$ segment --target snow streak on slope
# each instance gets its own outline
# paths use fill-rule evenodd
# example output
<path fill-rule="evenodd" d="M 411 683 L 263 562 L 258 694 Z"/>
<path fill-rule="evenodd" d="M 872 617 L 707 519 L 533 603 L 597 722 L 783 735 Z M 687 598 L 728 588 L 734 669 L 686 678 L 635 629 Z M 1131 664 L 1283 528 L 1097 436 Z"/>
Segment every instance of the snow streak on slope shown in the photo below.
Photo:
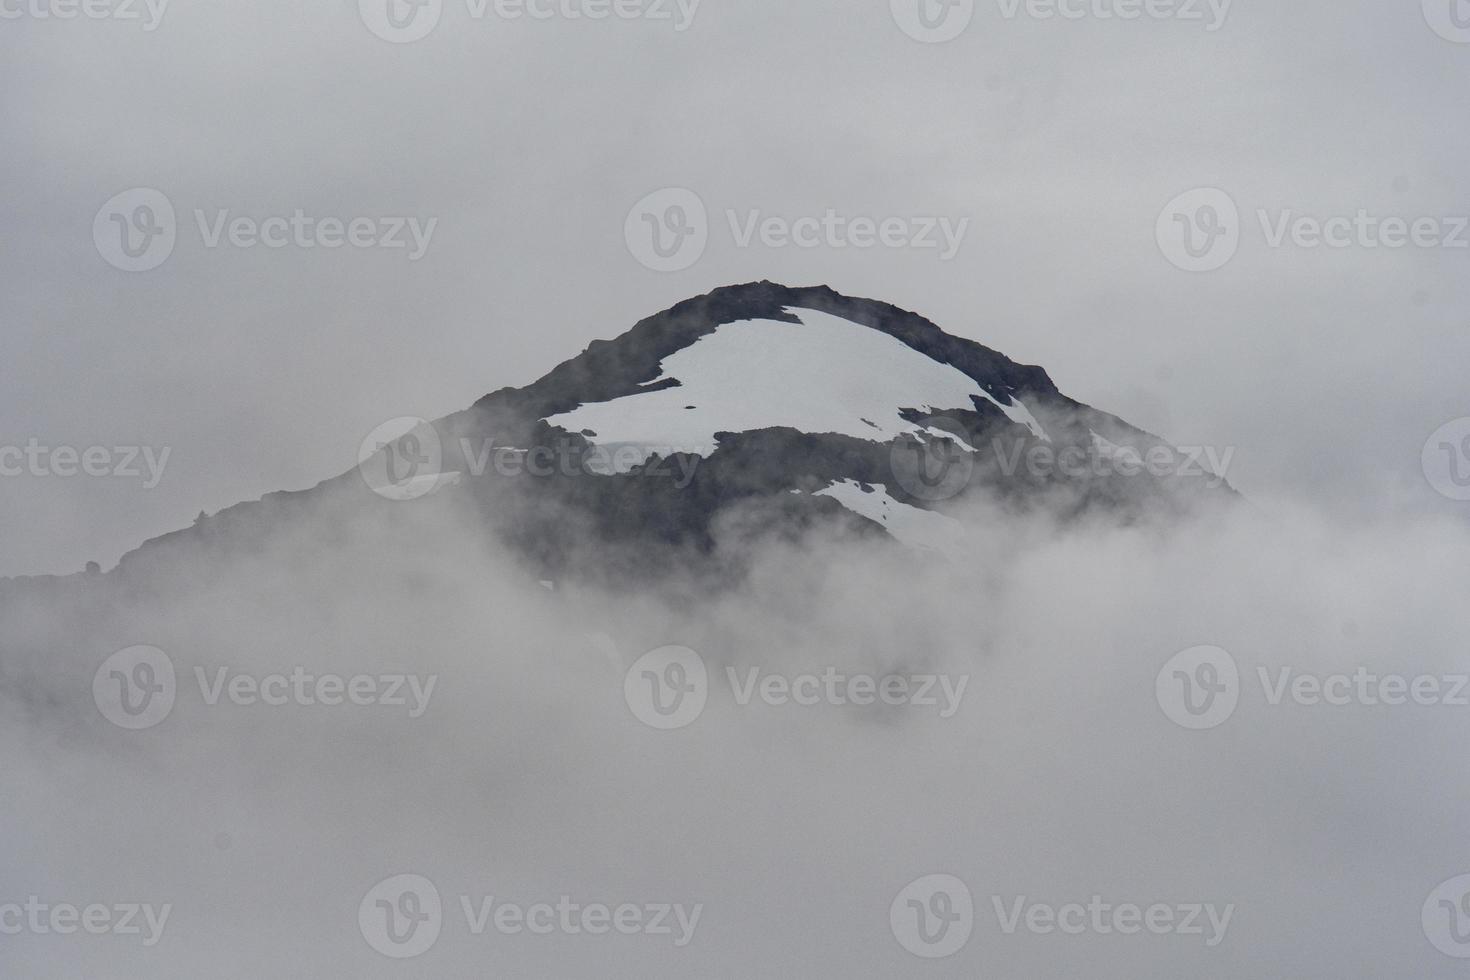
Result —
<path fill-rule="evenodd" d="M 964 534 L 964 526 L 954 519 L 900 502 L 888 495 L 885 484 L 872 484 L 868 491 L 855 481 L 842 480 L 816 492 L 816 496 L 831 496 L 849 510 L 882 525 L 892 537 L 909 546 L 954 555 Z"/>
<path fill-rule="evenodd" d="M 742 432 L 782 426 L 813 434 L 834 433 L 871 441 L 888 442 L 903 434 L 924 431 L 899 415 L 904 408 L 936 413 L 952 410 L 973 410 L 972 397 L 989 401 L 1017 423 L 1027 426 L 1039 438 L 1049 438 L 1027 408 L 1020 403 L 1002 404 L 962 371 L 934 360 L 885 333 L 829 314 L 804 309 L 794 311 L 801 323 L 753 319 L 728 323 L 664 359 L 662 379 L 677 378 L 679 386 L 584 405 L 545 421 L 573 432 L 591 431 L 590 441 L 599 446 L 677 447 L 714 445 L 717 432 Z"/>

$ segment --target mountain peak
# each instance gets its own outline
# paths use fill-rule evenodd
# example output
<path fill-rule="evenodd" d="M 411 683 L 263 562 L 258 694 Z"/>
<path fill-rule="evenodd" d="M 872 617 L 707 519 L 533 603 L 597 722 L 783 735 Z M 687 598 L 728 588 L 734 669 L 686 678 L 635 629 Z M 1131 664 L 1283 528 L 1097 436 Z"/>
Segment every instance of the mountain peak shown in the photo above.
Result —
<path fill-rule="evenodd" d="M 366 444 L 358 469 L 307 492 L 275 495 L 225 511 L 163 540 L 206 542 L 211 549 L 290 522 L 336 521 L 344 527 L 364 512 L 396 523 L 398 506 L 469 506 L 486 535 L 530 558 L 543 579 L 585 573 L 608 579 L 672 574 L 676 568 L 719 566 L 733 526 L 745 537 L 798 534 L 817 523 L 836 523 L 931 551 L 960 536 L 956 503 L 976 493 L 1012 506 L 1039 507 L 1063 518 L 1102 508 L 1122 518 L 1233 496 L 1221 477 L 1153 472 L 1117 463 L 1157 452 L 1181 458 L 1160 439 L 1060 393 L 1042 368 L 1019 364 L 982 344 L 947 333 L 915 312 L 819 286 L 795 288 L 766 281 L 719 288 L 643 320 L 612 340 L 599 340 L 531 385 L 494 391 L 464 411 L 434 422 L 420 420 Z M 596 541 L 595 568 L 587 566 L 588 540 Z"/>
<path fill-rule="evenodd" d="M 634 388 L 658 380 L 661 360 L 727 324 L 785 322 L 802 323 L 798 310 L 820 313 L 884 333 L 937 362 L 951 365 L 986 387 L 992 396 L 1057 393 L 1055 386 L 1041 367 L 1022 365 L 977 342 L 951 335 L 920 315 L 877 300 L 845 296 L 827 286 L 791 287 L 766 280 L 726 286 L 681 302 L 660 313 L 642 320 L 613 340 L 596 340 L 579 356 L 561 364 L 538 383 L 546 397 L 557 399 L 544 407 L 550 415 L 576 408 L 569 400 L 602 401 L 632 393 Z M 493 404 L 516 388 L 482 398 L 481 404 Z"/>

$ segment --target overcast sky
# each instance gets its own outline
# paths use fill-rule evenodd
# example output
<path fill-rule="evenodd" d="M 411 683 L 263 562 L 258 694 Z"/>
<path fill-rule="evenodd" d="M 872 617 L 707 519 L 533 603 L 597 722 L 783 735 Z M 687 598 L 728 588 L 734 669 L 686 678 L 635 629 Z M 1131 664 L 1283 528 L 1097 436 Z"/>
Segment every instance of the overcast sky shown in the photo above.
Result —
<path fill-rule="evenodd" d="M 1235 447 L 1231 481 L 1261 503 L 1304 496 L 1353 513 L 1463 508 L 1433 491 L 1421 471 L 1421 448 L 1435 429 L 1470 412 L 1465 392 L 1470 249 L 1446 247 L 1454 222 L 1427 248 L 1271 246 L 1256 211 L 1315 215 L 1450 219 L 1470 213 L 1464 110 L 1470 48 L 1439 1 L 1315 0 L 1198 5 L 1199 18 L 1106 19 L 1079 4 L 1077 20 L 981 0 L 959 36 L 938 44 L 901 1 L 748 0 L 620 7 L 639 18 L 506 18 L 456 0 L 420 11 L 407 44 L 372 3 L 215 2 L 92 8 L 138 19 L 42 17 L 50 0 L 0 0 L 0 276 L 0 447 L 106 447 L 93 468 L 122 475 L 68 477 L 65 458 L 0 480 L 0 574 L 71 572 L 93 558 L 106 566 L 145 539 L 269 490 L 306 487 L 352 466 L 360 440 L 387 418 L 444 415 L 501 386 L 528 383 L 562 360 L 683 298 L 726 283 L 764 278 L 883 298 L 1050 372 L 1063 391 L 1179 443 Z M 844 219 L 939 218 L 965 230 L 957 248 L 797 246 L 740 235 L 752 218 L 822 216 L 830 209 Z M 1193 188 L 1222 189 L 1240 210 L 1238 252 L 1215 272 L 1178 269 L 1155 235 L 1164 205 Z M 670 186 L 694 191 L 708 213 L 704 254 L 679 272 L 650 270 L 629 247 L 624 224 L 641 198 Z M 248 247 L 209 239 L 222 220 L 294 215 L 310 220 L 372 218 L 361 240 L 381 240 L 399 217 L 428 235 L 407 247 Z M 118 269 L 99 244 L 121 233 L 103 204 L 134 187 L 158 190 L 175 211 L 173 251 L 150 272 Z M 143 455 L 128 468 L 123 447 L 153 451 L 157 486 Z M 937 30 L 952 33 L 970 12 L 961 4 Z M 112 210 L 131 221 L 140 198 Z"/>
<path fill-rule="evenodd" d="M 0 792 L 0 974 L 22 977 L 832 976 L 1463 977 L 1470 798 L 1454 748 L 1470 740 L 1464 588 L 1470 465 L 1467 89 L 1470 9 L 1463 0 L 1189 0 L 1057 0 L 1072 16 L 1045 17 L 1047 0 L 828 0 L 561 0 L 545 20 L 469 0 L 284 2 L 85 0 L 89 18 L 63 0 L 0 0 L 0 575 L 76 571 L 243 499 L 310 485 L 353 467 L 363 437 L 396 416 L 439 417 L 546 370 L 647 315 L 722 284 L 765 278 L 881 298 L 1050 372 L 1062 391 L 1183 445 L 1233 451 L 1228 477 L 1258 505 L 1171 529 L 1067 525 L 997 514 L 972 497 L 954 562 L 838 537 L 759 547 L 744 585 L 698 604 L 575 584 L 544 588 L 512 556 L 461 530 L 481 513 L 283 528 L 224 560 L 204 548 L 130 577 L 0 591 L 0 773 L 24 792 Z M 653 936 L 475 934 L 459 902 L 700 902 L 704 917 L 687 949 Z M 912 705 L 741 703 L 732 670 L 801 677 L 830 669 L 867 677 L 940 676 L 970 685 L 949 718 Z M 1233 914 L 1227 938 L 1005 928 L 1007 910 L 1090 900 L 1213 904 Z M 63 937 L 15 919 L 29 902 L 169 904 L 174 916 L 154 947 L 123 935 Z M 385 957 L 371 915 L 397 874 L 420 874 L 444 898 L 443 937 L 411 961 Z M 707 668 L 703 714 L 681 730 L 655 730 L 634 693 L 646 657 L 678 644 Z M 396 705 L 239 697 L 300 669 L 323 679 L 433 678 L 419 717 Z M 966 894 L 976 913 L 948 960 L 907 929 L 903 899 Z M 1384 685 L 1335 704 L 1301 691 L 1371 672 Z"/>

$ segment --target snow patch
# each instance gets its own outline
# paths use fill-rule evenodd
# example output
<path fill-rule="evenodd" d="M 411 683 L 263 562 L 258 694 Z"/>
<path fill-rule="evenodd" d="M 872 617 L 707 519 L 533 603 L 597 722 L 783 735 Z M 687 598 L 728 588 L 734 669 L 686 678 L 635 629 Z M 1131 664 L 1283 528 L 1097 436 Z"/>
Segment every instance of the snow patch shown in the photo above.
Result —
<path fill-rule="evenodd" d="M 872 490 L 865 491 L 857 481 L 842 480 L 818 491 L 813 495 L 832 497 L 847 509 L 884 526 L 892 537 L 909 546 L 943 553 L 952 557 L 957 555 L 966 530 L 960 522 L 940 514 L 905 504 L 891 497 L 884 484 L 869 484 Z"/>
<path fill-rule="evenodd" d="M 1005 405 L 955 367 L 933 360 L 891 336 L 834 315 L 805 309 L 792 309 L 800 323 L 761 319 L 727 323 L 663 360 L 661 376 L 643 387 L 677 378 L 679 385 L 630 394 L 607 402 L 588 403 L 544 421 L 571 431 L 595 430 L 595 444 L 646 447 L 641 460 L 626 465 L 627 453 L 619 461 L 622 472 L 644 461 L 656 446 L 714 446 L 717 432 L 743 432 L 783 426 L 814 434 L 836 433 L 867 441 L 888 442 L 905 433 L 953 436 L 903 420 L 899 412 L 908 408 L 931 414 L 973 409 L 972 398 L 987 400 L 1042 440 L 1051 440 L 1026 406 L 1015 399 Z"/>

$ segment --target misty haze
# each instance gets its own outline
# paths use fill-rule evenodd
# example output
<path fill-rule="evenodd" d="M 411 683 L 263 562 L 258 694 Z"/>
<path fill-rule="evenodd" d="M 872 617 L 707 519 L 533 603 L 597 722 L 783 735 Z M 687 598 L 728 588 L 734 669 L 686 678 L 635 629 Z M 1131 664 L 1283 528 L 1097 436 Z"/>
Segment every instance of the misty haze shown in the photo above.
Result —
<path fill-rule="evenodd" d="M 113 0 L 0 0 L 0 728 L 0 978 L 520 978 L 1453 978 L 1470 962 L 1470 784 L 1454 761 L 1470 733 L 1470 399 L 1470 190 L 1462 98 L 1470 79 L 1470 3 L 1207 0 L 350 0 L 310 5 Z"/>

